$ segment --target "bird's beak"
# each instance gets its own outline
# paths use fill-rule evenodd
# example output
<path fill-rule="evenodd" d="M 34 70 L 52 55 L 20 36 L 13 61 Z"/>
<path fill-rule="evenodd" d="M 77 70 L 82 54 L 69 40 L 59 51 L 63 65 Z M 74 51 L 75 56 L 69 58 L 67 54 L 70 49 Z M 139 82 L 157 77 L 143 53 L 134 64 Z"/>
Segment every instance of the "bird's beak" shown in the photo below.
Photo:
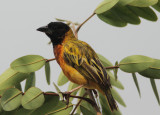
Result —
<path fill-rule="evenodd" d="M 44 26 L 39 28 L 36 30 L 42 32 L 47 33 L 48 29 L 48 27 L 46 26 Z"/>

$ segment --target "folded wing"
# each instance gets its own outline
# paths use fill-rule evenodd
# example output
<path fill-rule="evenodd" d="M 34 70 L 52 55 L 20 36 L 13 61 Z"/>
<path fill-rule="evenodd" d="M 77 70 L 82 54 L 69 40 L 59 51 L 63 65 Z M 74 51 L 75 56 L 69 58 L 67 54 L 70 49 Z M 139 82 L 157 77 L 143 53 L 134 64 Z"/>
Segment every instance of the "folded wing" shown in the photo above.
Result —
<path fill-rule="evenodd" d="M 69 42 L 64 45 L 64 59 L 68 65 L 72 66 L 74 68 L 88 80 L 88 81 L 91 80 L 96 83 L 98 84 L 101 89 L 106 90 L 111 87 L 109 77 L 107 74 L 105 69 L 101 63 L 97 55 L 93 49 L 86 43 L 82 41 L 78 40 L 74 40 Z"/>

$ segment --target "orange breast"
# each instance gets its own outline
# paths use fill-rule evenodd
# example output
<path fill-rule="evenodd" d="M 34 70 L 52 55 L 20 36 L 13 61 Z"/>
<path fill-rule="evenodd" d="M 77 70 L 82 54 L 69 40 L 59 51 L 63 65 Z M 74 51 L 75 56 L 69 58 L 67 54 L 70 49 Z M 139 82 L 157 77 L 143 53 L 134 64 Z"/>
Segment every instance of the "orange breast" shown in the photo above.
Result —
<path fill-rule="evenodd" d="M 64 49 L 63 51 L 63 45 L 58 45 L 54 47 L 54 51 L 55 57 L 63 72 L 71 82 L 81 85 L 83 85 L 84 83 L 84 85 L 88 83 L 87 81 L 77 70 L 70 66 L 64 61 L 63 57 L 63 53 Z"/>

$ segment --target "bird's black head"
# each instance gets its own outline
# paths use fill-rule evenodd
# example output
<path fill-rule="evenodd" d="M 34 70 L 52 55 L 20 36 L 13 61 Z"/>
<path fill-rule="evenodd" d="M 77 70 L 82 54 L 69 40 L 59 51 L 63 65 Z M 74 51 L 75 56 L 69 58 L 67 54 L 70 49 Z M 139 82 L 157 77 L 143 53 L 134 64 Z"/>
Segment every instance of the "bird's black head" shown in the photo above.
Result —
<path fill-rule="evenodd" d="M 63 40 L 65 36 L 65 33 L 69 31 L 70 27 L 66 24 L 61 22 L 52 22 L 50 23 L 46 26 L 41 27 L 37 29 L 38 31 L 43 32 L 50 38 L 54 46 L 55 45 L 60 44 Z"/>

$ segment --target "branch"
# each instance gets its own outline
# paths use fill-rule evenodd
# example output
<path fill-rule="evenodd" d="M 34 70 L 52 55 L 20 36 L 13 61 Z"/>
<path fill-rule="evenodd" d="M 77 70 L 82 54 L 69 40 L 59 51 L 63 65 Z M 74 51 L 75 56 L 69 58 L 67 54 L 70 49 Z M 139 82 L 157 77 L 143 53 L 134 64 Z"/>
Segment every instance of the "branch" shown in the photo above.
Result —
<path fill-rule="evenodd" d="M 86 101 L 92 105 L 93 107 L 97 104 L 95 102 L 88 98 L 83 97 L 79 96 L 69 95 L 69 97 L 81 99 Z M 43 93 L 44 95 L 48 95 L 59 96 L 57 93 Z"/>
<path fill-rule="evenodd" d="M 46 62 L 50 62 L 51 61 L 56 60 L 56 58 L 51 58 L 53 59 L 46 59 L 45 58 Z"/>
<path fill-rule="evenodd" d="M 96 104 L 95 102 L 88 98 L 78 96 L 70 95 L 70 97 L 75 98 L 76 98 L 87 101 L 89 103 L 94 107 Z M 55 93 L 44 93 L 42 94 L 46 95 L 59 96 L 59 94 Z M 23 96 L 25 93 L 22 93 Z M 1 95 L 0 97 L 1 99 Z"/>
<path fill-rule="evenodd" d="M 75 32 L 75 36 L 77 36 L 78 32 L 83 25 L 97 13 L 93 13 L 92 15 L 88 17 L 85 21 L 78 26 Z"/>
<path fill-rule="evenodd" d="M 59 94 L 55 93 L 42 93 L 45 95 L 50 95 L 55 96 L 59 96 Z"/>
<path fill-rule="evenodd" d="M 82 99 L 80 99 L 78 103 L 76 105 L 74 109 L 71 114 L 72 115 L 73 115 L 76 110 L 82 101 Z M 87 94 L 87 92 L 85 92 L 85 94 L 81 97 L 85 97 Z"/>
<path fill-rule="evenodd" d="M 108 67 L 105 67 L 105 69 L 112 69 L 119 68 L 119 66 L 112 66 Z"/>

